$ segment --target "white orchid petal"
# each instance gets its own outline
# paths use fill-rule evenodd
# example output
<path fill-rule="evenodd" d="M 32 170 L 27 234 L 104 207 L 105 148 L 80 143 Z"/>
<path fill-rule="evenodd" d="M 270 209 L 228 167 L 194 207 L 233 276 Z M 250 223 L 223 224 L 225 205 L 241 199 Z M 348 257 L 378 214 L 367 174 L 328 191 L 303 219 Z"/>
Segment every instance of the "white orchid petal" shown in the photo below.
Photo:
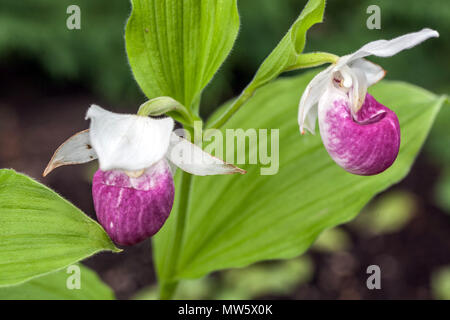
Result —
<path fill-rule="evenodd" d="M 231 164 L 229 164 L 220 159 L 215 157 L 204 151 L 199 147 L 185 139 L 180 137 L 173 132 L 171 136 L 171 141 L 167 157 L 170 161 L 181 169 L 189 173 L 200 176 L 213 175 L 219 175 L 240 173 L 245 175 L 246 171 Z"/>
<path fill-rule="evenodd" d="M 345 88 L 345 89 L 349 89 L 353 86 L 354 78 L 352 71 L 347 65 L 345 65 L 338 71 L 336 71 L 340 74 L 341 86 Z"/>
<path fill-rule="evenodd" d="M 316 75 L 310 82 L 307 86 L 301 98 L 299 105 L 298 121 L 300 128 L 300 130 L 303 134 L 305 129 L 306 129 L 313 134 L 315 133 L 315 125 L 317 118 L 317 105 L 320 98 L 326 88 L 327 83 L 331 77 L 332 73 L 332 66 L 331 66 Z"/>
<path fill-rule="evenodd" d="M 305 129 L 309 131 L 311 134 L 315 134 L 315 127 L 318 115 L 318 112 L 317 103 L 316 101 L 315 107 L 311 108 L 306 116 L 304 120 L 303 127 L 301 124 L 300 128 L 300 132 L 303 134 L 305 133 Z M 319 97 L 320 99 L 320 94 Z"/>
<path fill-rule="evenodd" d="M 350 96 L 349 94 L 350 102 L 350 108 L 354 116 L 361 107 L 364 102 L 366 95 L 368 86 L 366 76 L 362 69 L 354 68 L 347 67 L 351 78 L 352 85 L 350 89 Z"/>
<path fill-rule="evenodd" d="M 385 77 L 386 71 L 380 66 L 376 64 L 365 59 L 358 59 L 356 60 L 351 62 L 349 65 L 351 69 L 359 69 L 363 71 L 366 77 L 367 83 L 368 87 L 373 85 Z"/>
<path fill-rule="evenodd" d="M 178 168 L 173 162 L 169 161 L 167 161 L 168 167 L 169 165 L 170 172 L 172 175 L 174 177 L 176 173 L 176 171 Z"/>
<path fill-rule="evenodd" d="M 353 116 L 359 110 L 364 102 L 366 96 L 368 85 L 366 75 L 364 70 L 360 68 L 352 68 L 344 64 L 338 71 L 333 72 L 333 80 L 329 82 L 327 88 L 328 92 L 331 85 L 337 89 L 348 95 L 349 99 L 349 103 Z M 333 82 L 334 81 L 337 81 L 337 83 Z"/>
<path fill-rule="evenodd" d="M 169 148 L 170 136 L 174 126 L 174 121 L 170 118 L 156 119 L 134 115 L 124 114 L 118 114 L 107 111 L 96 105 L 92 105 L 87 112 L 86 118 L 91 120 L 90 129 L 90 137 L 93 146 L 98 155 L 101 170 L 105 171 L 117 169 L 131 171 L 136 171 L 147 168 L 163 158 Z"/>
<path fill-rule="evenodd" d="M 66 165 L 79 164 L 88 162 L 97 159 L 97 155 L 95 151 L 92 147 L 90 140 L 89 130 L 84 130 L 74 135 L 68 139 L 62 144 L 58 148 L 55 152 L 43 173 L 44 177 L 50 173 L 53 170 L 58 167 Z"/>
<path fill-rule="evenodd" d="M 390 57 L 404 50 L 411 48 L 432 37 L 439 37 L 439 33 L 437 31 L 426 28 L 420 31 L 408 34 L 389 40 L 379 40 L 368 43 L 355 52 L 351 54 L 342 57 L 337 61 L 337 69 L 358 59 L 373 55 L 381 57 Z"/>
<path fill-rule="evenodd" d="M 328 115 L 330 110 L 336 109 L 336 104 L 341 105 L 350 105 L 350 100 L 348 94 L 332 81 L 328 82 L 325 90 L 319 101 L 318 108 L 318 115 L 319 129 L 322 141 L 325 146 L 329 145 L 334 142 L 331 140 L 333 139 L 332 135 L 336 130 L 340 128 L 338 123 L 330 123 L 330 119 Z"/>

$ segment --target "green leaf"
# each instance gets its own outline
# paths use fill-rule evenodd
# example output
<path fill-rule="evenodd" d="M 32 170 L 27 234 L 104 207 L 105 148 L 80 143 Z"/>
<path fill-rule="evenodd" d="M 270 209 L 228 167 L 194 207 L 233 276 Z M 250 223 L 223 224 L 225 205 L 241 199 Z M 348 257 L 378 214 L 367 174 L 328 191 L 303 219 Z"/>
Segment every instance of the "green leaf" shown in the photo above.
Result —
<path fill-rule="evenodd" d="M 381 174 L 368 177 L 352 175 L 336 165 L 326 152 L 319 135 L 300 136 L 297 122 L 298 102 L 306 86 L 316 73 L 309 72 L 297 77 L 279 80 L 261 89 L 227 124 L 226 128 L 267 128 L 279 129 L 279 154 L 280 166 L 277 174 L 262 176 L 259 171 L 266 165 L 247 165 L 241 166 L 248 171 L 246 175 L 202 177 L 193 177 L 190 186 L 190 197 L 182 207 L 176 200 L 174 210 L 162 230 L 154 239 L 155 257 L 159 279 L 166 283 L 179 279 L 199 277 L 219 269 L 241 267 L 263 260 L 292 258 L 305 252 L 322 231 L 352 220 L 373 196 L 399 181 L 407 175 L 424 142 L 444 99 L 422 89 L 405 83 L 384 81 L 371 88 L 370 92 L 382 103 L 396 112 L 401 124 L 401 146 L 399 155 L 393 166 Z M 175 225 L 185 223 L 181 246 L 172 247 Z M 186 210 L 185 221 L 178 221 L 180 208 Z M 256 152 L 254 146 L 249 152 Z M 179 184 L 176 192 L 180 193 Z"/>
<path fill-rule="evenodd" d="M 290 29 L 277 46 L 265 60 L 258 70 L 254 78 L 248 87 L 249 89 L 261 87 L 277 77 L 282 73 L 293 69 L 302 62 L 303 58 L 302 52 L 305 46 L 306 40 L 306 33 L 314 24 L 322 22 L 325 8 L 325 0 L 309 0 L 299 16 Z M 305 60 L 308 60 L 308 66 L 317 65 L 319 60 L 323 63 L 327 62 L 330 55 L 325 53 L 317 53 L 305 55 Z M 314 65 L 309 63 L 311 59 L 315 61 Z"/>
<path fill-rule="evenodd" d="M 103 250 L 120 251 L 116 248 L 100 225 L 73 205 L 50 189 L 26 176 L 11 170 L 1 169 L 0 174 L 0 286 L 17 284 L 33 278 L 67 266 Z"/>
<path fill-rule="evenodd" d="M 72 273 L 65 269 L 40 277 L 31 280 L 23 284 L 16 286 L 0 288 L 0 300 L 110 300 L 114 299 L 114 295 L 111 289 L 105 284 L 100 279 L 95 272 L 79 264 L 80 270 L 80 288 L 69 289 L 67 285 L 68 280 Z"/>
<path fill-rule="evenodd" d="M 237 36 L 239 25 L 239 19 L 236 0 L 132 0 L 133 9 L 126 28 L 126 45 L 129 61 L 134 75 L 141 88 L 149 99 L 161 96 L 170 96 L 188 108 L 199 101 L 201 92 L 214 75 L 229 53 Z"/>

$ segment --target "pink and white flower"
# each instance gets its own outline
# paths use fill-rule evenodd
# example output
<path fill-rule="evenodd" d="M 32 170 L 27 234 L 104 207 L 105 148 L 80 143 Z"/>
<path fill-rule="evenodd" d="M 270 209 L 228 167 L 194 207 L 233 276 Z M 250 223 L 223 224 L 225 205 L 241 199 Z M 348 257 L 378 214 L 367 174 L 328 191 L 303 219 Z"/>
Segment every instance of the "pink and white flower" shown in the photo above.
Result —
<path fill-rule="evenodd" d="M 243 174 L 246 171 L 227 163 L 205 152 L 199 147 L 174 133 L 174 120 L 168 117 L 159 119 L 129 114 L 115 114 L 92 104 L 87 113 L 86 118 L 91 120 L 90 129 L 77 133 L 62 144 L 56 151 L 44 172 L 44 176 L 59 166 L 84 163 L 98 159 L 100 168 L 93 177 L 92 192 L 97 218 L 114 242 L 123 245 L 132 245 L 151 237 L 163 226 L 171 211 L 175 193 L 171 167 L 178 167 L 185 171 L 195 175 L 215 175 L 239 173 Z"/>
<path fill-rule="evenodd" d="M 403 50 L 411 48 L 430 38 L 439 36 L 438 32 L 430 29 L 424 29 L 418 32 L 408 34 L 389 40 L 379 40 L 368 43 L 355 52 L 339 58 L 337 62 L 315 76 L 305 89 L 300 101 L 298 119 L 301 133 L 305 134 L 305 130 L 315 134 L 315 124 L 318 118 L 321 137 L 325 147 L 332 158 L 336 163 L 350 173 L 361 175 L 374 175 L 382 172 L 391 166 L 397 157 L 400 145 L 400 126 L 395 113 L 375 100 L 371 95 L 367 93 L 367 88 L 384 78 L 385 71 L 379 66 L 363 58 L 372 55 L 383 57 L 390 57 Z"/>

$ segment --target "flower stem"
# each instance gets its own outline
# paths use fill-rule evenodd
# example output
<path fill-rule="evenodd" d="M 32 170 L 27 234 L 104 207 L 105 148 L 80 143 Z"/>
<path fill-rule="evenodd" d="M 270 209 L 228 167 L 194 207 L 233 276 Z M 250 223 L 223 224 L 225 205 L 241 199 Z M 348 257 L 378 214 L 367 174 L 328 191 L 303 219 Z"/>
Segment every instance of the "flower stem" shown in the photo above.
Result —
<path fill-rule="evenodd" d="M 218 129 L 222 127 L 240 108 L 242 105 L 246 103 L 248 99 L 250 99 L 253 95 L 257 87 L 251 86 L 251 83 L 228 108 L 219 118 L 210 125 L 209 124 L 208 128 L 213 128 Z"/>
<path fill-rule="evenodd" d="M 192 175 L 183 171 L 181 175 L 181 182 L 179 190 L 176 191 L 179 193 L 176 224 L 174 232 L 174 239 L 172 244 L 172 248 L 169 261 L 172 261 L 168 267 L 166 279 L 173 279 L 177 269 L 178 259 L 180 255 L 186 222 L 191 186 Z M 178 282 L 177 280 L 170 280 L 166 281 L 162 280 L 160 284 L 160 299 L 171 299 L 175 293 Z"/>
<path fill-rule="evenodd" d="M 178 281 L 172 282 L 166 282 L 162 281 L 161 283 L 160 281 L 160 297 L 159 295 L 160 300 L 168 300 L 172 299 L 175 293 L 176 289 L 178 285 Z"/>
<path fill-rule="evenodd" d="M 208 128 L 220 129 L 253 95 L 256 90 L 263 85 L 267 84 L 267 81 L 260 82 L 256 81 L 257 75 L 255 77 L 239 96 L 218 119 L 213 122 Z M 327 63 L 336 63 L 339 57 L 333 54 L 328 53 L 324 52 L 314 52 L 312 53 L 302 54 L 298 55 L 297 61 L 293 64 L 285 68 L 282 72 L 290 71 L 318 66 Z"/>

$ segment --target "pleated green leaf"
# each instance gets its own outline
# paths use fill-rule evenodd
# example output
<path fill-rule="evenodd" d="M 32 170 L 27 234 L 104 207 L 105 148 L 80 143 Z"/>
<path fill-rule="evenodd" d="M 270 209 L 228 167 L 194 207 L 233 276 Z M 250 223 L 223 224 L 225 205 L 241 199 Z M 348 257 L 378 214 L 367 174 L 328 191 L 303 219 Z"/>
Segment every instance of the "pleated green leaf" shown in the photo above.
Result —
<path fill-rule="evenodd" d="M 114 245 L 100 225 L 73 205 L 50 189 L 28 177 L 11 170 L 1 169 L 0 174 L 0 286 L 17 284 L 38 276 L 63 268 L 102 250 L 119 251 Z"/>
<path fill-rule="evenodd" d="M 174 210 L 163 228 L 154 241 L 156 263 L 159 277 L 165 284 L 178 279 L 199 277 L 219 269 L 242 267 L 262 260 L 291 258 L 304 253 L 322 231 L 353 219 L 373 196 L 399 181 L 407 175 L 424 142 L 445 97 L 439 97 L 423 89 L 401 82 L 383 81 L 369 90 L 376 99 L 397 113 L 401 126 L 401 146 L 399 155 L 393 166 L 381 174 L 368 177 L 352 175 L 336 165 L 326 152 L 319 135 L 300 135 L 297 122 L 298 102 L 307 84 L 316 73 L 312 72 L 295 77 L 276 81 L 259 90 L 253 98 L 227 123 L 226 128 L 244 128 L 279 129 L 279 172 L 274 175 L 262 175 L 260 170 L 269 165 L 239 165 L 248 171 L 246 175 L 193 177 L 189 185 L 191 195 L 184 203 L 180 203 L 178 195 Z M 184 224 L 181 246 L 173 247 L 174 228 Z M 178 175 L 177 192 L 182 193 L 181 182 Z M 180 220 L 180 210 L 186 210 L 185 220 Z M 249 154 L 256 152 L 255 147 L 246 147 Z"/>
<path fill-rule="evenodd" d="M 31 280 L 20 285 L 8 287 L 0 288 L 0 300 L 109 300 L 114 299 L 114 295 L 111 289 L 105 284 L 101 280 L 95 272 L 84 266 L 78 264 L 80 279 L 79 288 L 72 285 L 75 283 L 70 277 L 75 273 L 70 269 L 65 269 L 40 277 Z"/>
<path fill-rule="evenodd" d="M 160 96 L 170 96 L 189 108 L 199 100 L 202 89 L 206 86 L 225 59 L 229 53 L 237 36 L 239 25 L 239 19 L 236 0 L 132 0 L 133 9 L 126 28 L 126 45 L 129 61 L 134 75 L 143 92 L 151 99 Z"/>

